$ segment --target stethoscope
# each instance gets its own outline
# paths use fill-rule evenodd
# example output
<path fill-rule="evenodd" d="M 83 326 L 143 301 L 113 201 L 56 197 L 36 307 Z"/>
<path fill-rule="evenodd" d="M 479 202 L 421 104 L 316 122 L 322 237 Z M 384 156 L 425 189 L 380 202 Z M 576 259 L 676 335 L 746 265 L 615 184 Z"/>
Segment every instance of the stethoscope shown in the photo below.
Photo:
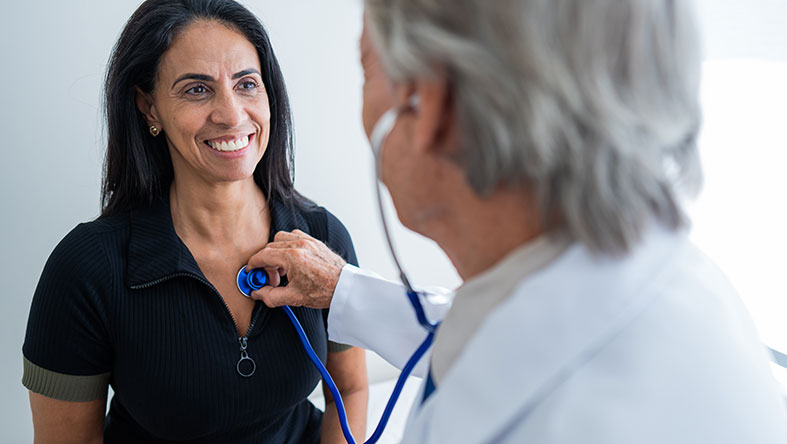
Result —
<path fill-rule="evenodd" d="M 380 438 L 407 379 L 416 365 L 432 344 L 439 322 L 433 323 L 428 319 L 421 303 L 419 293 L 414 290 L 398 258 L 387 223 L 387 217 L 382 200 L 381 163 L 381 156 L 384 143 L 402 112 L 416 108 L 418 104 L 418 96 L 412 96 L 406 105 L 392 108 L 382 115 L 375 125 L 370 138 L 374 156 L 377 200 L 386 240 L 395 264 L 400 274 L 400 279 L 405 287 L 408 298 L 415 311 L 418 322 L 428 333 L 426 338 L 416 350 L 403 368 L 384 410 L 379 423 L 374 432 L 365 443 L 369 444 L 376 443 Z M 289 306 L 282 307 L 295 329 L 307 354 L 321 375 L 325 384 L 331 392 L 337 409 L 342 430 L 348 444 L 356 444 L 349 427 L 345 408 L 339 391 L 326 368 L 313 349 L 302 326 Z M 244 295 L 250 296 L 251 292 L 268 285 L 269 279 L 264 269 L 259 268 L 248 271 L 243 267 L 238 273 L 236 280 L 238 288 Z"/>

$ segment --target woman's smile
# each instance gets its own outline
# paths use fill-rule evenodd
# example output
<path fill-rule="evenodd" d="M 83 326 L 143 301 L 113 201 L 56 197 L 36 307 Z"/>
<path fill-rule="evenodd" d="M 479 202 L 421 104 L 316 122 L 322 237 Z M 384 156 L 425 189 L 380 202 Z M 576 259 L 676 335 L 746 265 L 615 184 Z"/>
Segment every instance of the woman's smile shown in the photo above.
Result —
<path fill-rule="evenodd" d="M 238 152 L 248 147 L 253 140 L 254 136 L 254 133 L 235 136 L 221 136 L 221 137 L 204 141 L 204 144 L 215 151 L 222 152 Z"/>

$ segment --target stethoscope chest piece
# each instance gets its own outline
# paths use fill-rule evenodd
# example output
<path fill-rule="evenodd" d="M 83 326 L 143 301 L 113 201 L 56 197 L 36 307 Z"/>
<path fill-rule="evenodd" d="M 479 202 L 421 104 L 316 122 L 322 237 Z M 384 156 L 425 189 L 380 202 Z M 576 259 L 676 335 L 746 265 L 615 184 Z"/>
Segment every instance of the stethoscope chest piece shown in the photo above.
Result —
<path fill-rule="evenodd" d="M 250 298 L 251 293 L 269 284 L 269 279 L 265 271 L 261 268 L 254 269 L 250 271 L 246 271 L 246 267 L 242 267 L 239 271 L 236 278 L 236 283 L 238 288 L 241 293 Z"/>

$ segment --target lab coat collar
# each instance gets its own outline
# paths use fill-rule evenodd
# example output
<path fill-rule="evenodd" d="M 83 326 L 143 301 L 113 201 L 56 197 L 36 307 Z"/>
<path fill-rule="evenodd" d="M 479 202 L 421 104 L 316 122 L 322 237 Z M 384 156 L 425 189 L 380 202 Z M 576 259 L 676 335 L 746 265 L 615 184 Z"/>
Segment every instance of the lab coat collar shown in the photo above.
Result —
<path fill-rule="evenodd" d="M 619 259 L 594 255 L 580 245 L 574 245 L 555 261 L 540 271 L 522 280 L 510 298 L 490 314 L 435 392 L 412 416 L 404 442 L 494 442 L 500 439 L 511 424 L 523 420 L 546 397 L 578 368 L 591 359 L 605 343 L 647 308 L 660 292 L 651 284 L 660 282 L 658 276 L 670 268 L 672 258 L 686 246 L 685 235 L 654 227 L 631 254 Z M 430 411 L 450 411 L 456 414 L 430 415 Z"/>
<path fill-rule="evenodd" d="M 518 281 L 548 265 L 551 261 L 560 256 L 571 244 L 570 235 L 560 231 L 552 234 L 544 234 L 520 246 L 511 252 L 490 268 L 465 282 L 457 289 L 455 298 L 465 298 L 484 293 L 484 289 L 500 284 L 501 280 L 507 281 L 511 280 L 511 287 L 515 286 Z"/>
<path fill-rule="evenodd" d="M 477 331 L 490 313 L 512 295 L 515 288 L 524 278 L 537 272 L 562 255 L 571 245 L 571 239 L 565 232 L 560 231 L 545 234 L 522 245 L 510 253 L 492 267 L 469 280 L 456 290 L 452 306 L 436 334 L 430 364 L 431 373 L 436 383 L 440 383 L 466 345 L 468 341 Z"/>

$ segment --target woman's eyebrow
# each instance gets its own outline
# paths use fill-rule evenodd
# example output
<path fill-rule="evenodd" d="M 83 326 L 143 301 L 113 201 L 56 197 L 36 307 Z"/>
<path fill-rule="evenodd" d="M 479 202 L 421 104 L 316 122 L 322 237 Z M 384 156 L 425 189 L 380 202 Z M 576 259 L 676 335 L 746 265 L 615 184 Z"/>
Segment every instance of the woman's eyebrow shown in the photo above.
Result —
<path fill-rule="evenodd" d="M 211 76 L 203 74 L 192 73 L 188 73 L 181 76 L 176 79 L 172 86 L 173 87 L 178 83 L 184 80 L 190 80 L 211 81 L 215 81 L 215 79 Z M 246 75 L 254 73 L 261 75 L 259 71 L 255 69 L 251 68 L 250 69 L 246 69 L 236 73 L 232 77 L 232 79 L 237 79 Z"/>
<path fill-rule="evenodd" d="M 255 73 L 259 75 L 261 75 L 259 71 L 255 69 L 251 68 L 240 71 L 232 76 L 232 79 L 237 79 L 241 77 L 245 76 L 249 74 Z"/>
<path fill-rule="evenodd" d="M 203 74 L 188 73 L 181 76 L 176 79 L 172 86 L 173 87 L 178 83 L 184 80 L 193 79 L 193 80 L 210 81 L 216 81 L 213 77 Z"/>

